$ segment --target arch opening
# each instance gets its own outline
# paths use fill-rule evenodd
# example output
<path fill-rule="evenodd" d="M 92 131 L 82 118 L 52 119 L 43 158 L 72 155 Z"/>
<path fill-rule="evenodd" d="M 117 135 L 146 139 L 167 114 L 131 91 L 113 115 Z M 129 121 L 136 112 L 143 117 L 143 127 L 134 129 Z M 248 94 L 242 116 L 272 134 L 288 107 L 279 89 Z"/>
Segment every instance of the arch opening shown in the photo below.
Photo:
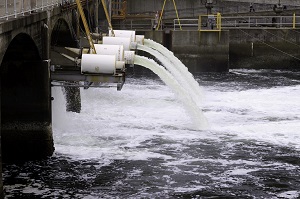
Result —
<path fill-rule="evenodd" d="M 48 97 L 45 93 L 44 89 L 45 79 L 48 79 L 42 74 L 46 73 L 41 65 L 42 61 L 35 45 L 31 38 L 25 34 L 19 34 L 11 42 L 4 56 L 1 66 L 1 86 L 2 96 L 1 100 L 2 120 L 3 123 L 14 121 L 38 121 L 43 122 L 45 121 L 50 122 L 47 111 L 48 107 L 44 103 Z"/>
<path fill-rule="evenodd" d="M 75 31 L 73 27 L 70 28 L 67 22 L 63 19 L 58 19 L 53 28 L 53 30 L 51 34 L 51 46 L 68 47 L 78 47 L 78 43 L 76 39 L 76 36 Z"/>
<path fill-rule="evenodd" d="M 48 64 L 43 62 L 39 53 L 38 49 L 30 36 L 24 33 L 20 33 L 11 41 L 6 51 L 0 66 L 1 84 L 1 125 L 2 147 L 3 159 L 9 161 L 34 159 L 52 155 L 54 149 L 53 144 L 51 125 L 50 83 L 49 78 Z"/>

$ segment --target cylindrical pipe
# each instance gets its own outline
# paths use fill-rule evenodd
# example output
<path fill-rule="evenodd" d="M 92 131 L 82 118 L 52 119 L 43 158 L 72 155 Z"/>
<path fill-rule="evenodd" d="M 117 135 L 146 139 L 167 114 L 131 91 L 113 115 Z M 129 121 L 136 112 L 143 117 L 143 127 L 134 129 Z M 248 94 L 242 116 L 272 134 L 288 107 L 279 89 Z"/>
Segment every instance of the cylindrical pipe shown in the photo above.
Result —
<path fill-rule="evenodd" d="M 86 74 L 113 74 L 115 73 L 116 65 L 116 56 L 114 55 L 107 55 L 89 54 L 82 54 L 81 67 L 81 73 Z"/>
<path fill-rule="evenodd" d="M 99 44 L 95 44 L 94 43 L 97 54 L 108 55 L 115 55 L 117 61 L 124 61 L 124 49 L 123 45 L 111 45 Z"/>
<path fill-rule="evenodd" d="M 114 37 L 103 37 L 103 44 L 114 45 L 123 45 L 125 51 L 126 50 L 130 50 L 130 46 L 131 42 L 130 38 Z"/>
<path fill-rule="evenodd" d="M 131 42 L 135 42 L 135 31 L 127 30 L 114 30 L 114 37 L 121 37 L 130 38 Z M 113 34 L 110 30 L 109 32 L 109 36 L 113 36 Z"/>

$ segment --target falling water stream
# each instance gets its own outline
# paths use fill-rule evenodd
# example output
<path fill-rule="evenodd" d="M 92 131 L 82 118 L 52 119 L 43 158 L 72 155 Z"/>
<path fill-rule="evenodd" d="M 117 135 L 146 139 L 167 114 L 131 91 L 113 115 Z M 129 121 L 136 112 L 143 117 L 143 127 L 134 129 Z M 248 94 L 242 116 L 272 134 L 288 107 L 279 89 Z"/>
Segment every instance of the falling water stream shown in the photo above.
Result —
<path fill-rule="evenodd" d="M 156 50 L 152 48 L 142 45 L 139 44 L 137 47 L 138 50 L 141 50 L 150 54 L 160 61 L 167 70 L 172 74 L 174 78 L 186 92 L 186 94 L 191 96 L 192 100 L 199 106 L 200 106 L 203 99 L 202 100 L 202 95 L 201 90 L 197 82 L 195 83 L 198 85 L 196 89 L 190 86 L 190 82 L 195 82 L 193 76 L 189 76 L 187 77 L 181 74 L 180 69 L 179 71 L 177 66 L 176 68 L 173 63 L 170 60 L 174 58 L 170 57 L 166 57 L 162 54 L 160 53 Z"/>
<path fill-rule="evenodd" d="M 208 124 L 207 123 L 206 119 L 203 115 L 201 110 L 197 105 L 195 102 L 187 92 L 182 87 L 174 77 L 163 67 L 159 65 L 155 62 L 154 61 L 142 56 L 136 55 L 135 58 L 134 63 L 138 65 L 140 65 L 149 69 L 159 76 L 177 95 L 186 109 L 188 113 L 196 128 L 197 129 L 206 129 Z"/>
<path fill-rule="evenodd" d="M 145 39 L 144 41 L 144 45 L 153 49 L 156 51 L 157 51 L 162 55 L 166 57 L 172 64 L 173 62 L 172 67 L 174 67 L 176 69 L 185 81 L 187 81 L 191 89 L 199 99 L 200 102 L 202 97 L 203 97 L 202 90 L 199 85 L 197 81 L 195 81 L 194 76 L 190 73 L 185 65 L 175 56 L 174 56 L 173 52 L 170 51 L 162 45 L 150 39 Z M 165 65 L 170 65 L 168 64 L 167 64 Z"/>

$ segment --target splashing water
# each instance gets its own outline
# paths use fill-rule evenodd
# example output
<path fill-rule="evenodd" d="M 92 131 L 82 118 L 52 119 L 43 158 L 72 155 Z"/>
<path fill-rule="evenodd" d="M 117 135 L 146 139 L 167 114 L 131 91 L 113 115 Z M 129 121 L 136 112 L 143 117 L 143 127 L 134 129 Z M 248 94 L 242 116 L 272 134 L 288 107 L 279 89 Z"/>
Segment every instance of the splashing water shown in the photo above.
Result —
<path fill-rule="evenodd" d="M 194 78 L 192 74 L 188 71 L 187 67 L 175 56 L 174 56 L 173 52 L 170 51 L 162 45 L 154 41 L 149 39 L 145 39 L 144 41 L 144 45 L 148 47 L 152 48 L 156 50 L 166 57 L 166 58 L 172 62 L 174 67 L 178 70 L 183 77 L 188 83 L 193 91 L 194 91 L 195 95 L 199 96 L 200 98 L 204 97 L 202 95 L 203 92 L 198 83 Z"/>
<path fill-rule="evenodd" d="M 142 45 L 138 45 L 137 48 L 139 50 L 143 50 L 141 51 L 147 52 L 157 58 L 163 65 L 174 77 L 187 92 L 187 94 L 189 94 L 197 105 L 200 106 L 200 102 L 202 101 L 201 97 L 199 94 L 199 92 L 194 92 L 194 90 L 190 87 L 189 80 L 178 71 L 173 65 L 170 60 L 157 51 L 149 47 Z"/>
<path fill-rule="evenodd" d="M 151 70 L 161 78 L 165 83 L 167 85 L 176 93 L 178 97 L 182 102 L 184 106 L 184 107 L 190 116 L 196 128 L 200 130 L 206 129 L 208 125 L 206 120 L 202 113 L 201 109 L 198 107 L 192 99 L 174 78 L 165 68 L 159 65 L 153 60 L 149 59 L 145 57 L 136 55 L 135 57 L 134 64 L 136 64 L 147 68 Z"/>

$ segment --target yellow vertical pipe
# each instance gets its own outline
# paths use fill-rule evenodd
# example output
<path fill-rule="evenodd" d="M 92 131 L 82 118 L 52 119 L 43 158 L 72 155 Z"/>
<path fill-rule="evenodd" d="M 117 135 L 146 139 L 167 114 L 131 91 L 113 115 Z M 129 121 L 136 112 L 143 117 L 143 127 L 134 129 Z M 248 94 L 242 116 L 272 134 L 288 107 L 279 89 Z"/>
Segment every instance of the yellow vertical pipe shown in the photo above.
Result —
<path fill-rule="evenodd" d="M 216 23 L 216 27 L 218 31 L 219 28 L 219 13 L 217 13 L 216 18 L 217 18 Z"/>
<path fill-rule="evenodd" d="M 220 31 L 222 28 L 222 18 L 221 13 L 219 13 L 220 21 L 219 19 L 220 25 Z"/>
<path fill-rule="evenodd" d="M 202 30 L 201 29 L 201 24 L 202 26 L 201 22 L 202 24 L 201 17 L 203 16 L 199 15 L 198 24 L 198 31 Z"/>
<path fill-rule="evenodd" d="M 221 15 L 218 11 L 217 16 L 217 29 L 221 30 Z"/>

